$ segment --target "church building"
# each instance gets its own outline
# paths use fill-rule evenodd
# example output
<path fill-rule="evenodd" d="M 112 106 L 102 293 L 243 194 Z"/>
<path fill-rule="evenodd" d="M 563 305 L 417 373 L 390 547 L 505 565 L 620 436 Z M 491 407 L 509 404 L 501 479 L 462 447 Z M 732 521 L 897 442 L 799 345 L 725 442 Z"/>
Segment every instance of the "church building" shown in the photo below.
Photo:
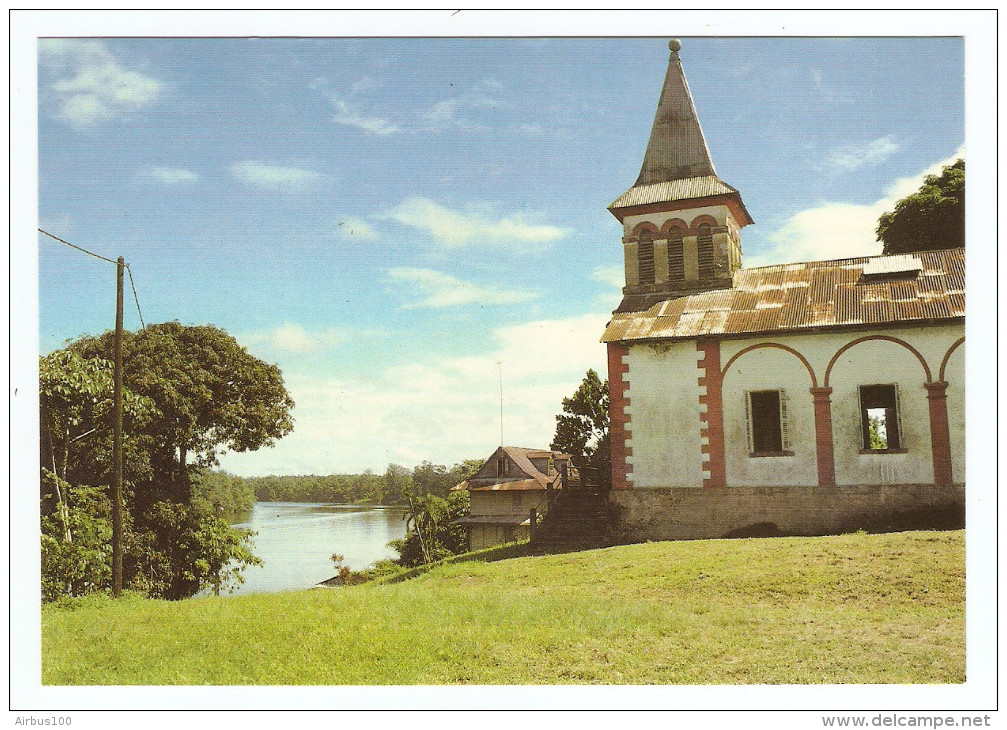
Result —
<path fill-rule="evenodd" d="M 964 249 L 742 268 L 741 229 L 754 222 L 738 191 L 719 178 L 714 168 L 679 58 L 680 42 L 672 40 L 669 67 L 638 180 L 608 208 L 623 226 L 625 295 L 602 336 L 608 350 L 613 485 L 609 497 L 618 541 L 780 534 L 804 535 L 963 523 L 965 470 Z"/>

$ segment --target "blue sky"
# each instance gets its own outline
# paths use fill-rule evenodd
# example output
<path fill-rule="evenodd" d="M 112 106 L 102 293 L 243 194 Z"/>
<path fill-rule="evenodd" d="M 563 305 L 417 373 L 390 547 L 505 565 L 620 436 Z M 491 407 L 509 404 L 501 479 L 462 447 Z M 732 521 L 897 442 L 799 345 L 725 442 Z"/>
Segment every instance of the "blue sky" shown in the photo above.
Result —
<path fill-rule="evenodd" d="M 240 474 L 345 472 L 487 456 L 499 442 L 499 376 L 503 379 L 506 443 L 546 447 L 561 403 L 591 366 L 604 373 L 604 347 L 597 342 L 622 286 L 620 226 L 605 208 L 636 180 L 668 61 L 667 38 L 469 39 L 115 39 L 40 41 L 38 61 L 38 226 L 77 245 L 130 262 L 144 319 L 222 326 L 258 357 L 279 364 L 296 403 L 296 430 L 271 450 L 223 457 L 223 467 Z M 872 230 L 880 213 L 964 151 L 964 44 L 959 38 L 683 38 L 682 60 L 719 177 L 739 189 L 756 224 L 742 231 L 746 265 L 879 253 Z M 114 314 L 114 267 L 39 236 L 39 350 L 47 353 L 72 337 L 107 330 Z M 135 308 L 126 307 L 126 327 L 139 327 Z"/>

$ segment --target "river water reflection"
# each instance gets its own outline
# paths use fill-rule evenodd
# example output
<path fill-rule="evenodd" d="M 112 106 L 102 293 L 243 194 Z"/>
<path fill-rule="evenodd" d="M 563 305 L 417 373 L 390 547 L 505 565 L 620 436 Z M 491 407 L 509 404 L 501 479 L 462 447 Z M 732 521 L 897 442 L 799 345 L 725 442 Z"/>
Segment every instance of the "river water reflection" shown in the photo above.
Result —
<path fill-rule="evenodd" d="M 386 546 L 389 541 L 404 538 L 405 526 L 402 509 L 343 505 L 279 502 L 258 502 L 242 522 L 235 523 L 234 527 L 255 530 L 253 552 L 265 562 L 262 567 L 250 566 L 244 570 L 245 583 L 237 588 L 233 593 L 272 592 L 310 588 L 336 574 L 330 556 L 334 553 L 342 554 L 346 565 L 355 570 L 365 569 L 378 560 L 397 557 L 395 551 Z"/>

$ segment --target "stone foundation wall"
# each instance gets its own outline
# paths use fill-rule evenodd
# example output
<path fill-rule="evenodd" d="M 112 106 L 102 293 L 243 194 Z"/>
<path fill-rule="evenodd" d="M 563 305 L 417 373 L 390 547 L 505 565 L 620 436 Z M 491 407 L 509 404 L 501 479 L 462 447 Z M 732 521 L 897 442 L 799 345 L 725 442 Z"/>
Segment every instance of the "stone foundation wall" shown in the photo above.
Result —
<path fill-rule="evenodd" d="M 615 520 L 613 533 L 616 541 L 622 543 L 662 540 L 789 535 L 814 535 L 837 534 L 864 529 L 870 531 L 964 527 L 965 485 L 937 486 L 930 484 L 898 485 L 766 487 L 666 488 L 611 490 L 609 498 Z"/>

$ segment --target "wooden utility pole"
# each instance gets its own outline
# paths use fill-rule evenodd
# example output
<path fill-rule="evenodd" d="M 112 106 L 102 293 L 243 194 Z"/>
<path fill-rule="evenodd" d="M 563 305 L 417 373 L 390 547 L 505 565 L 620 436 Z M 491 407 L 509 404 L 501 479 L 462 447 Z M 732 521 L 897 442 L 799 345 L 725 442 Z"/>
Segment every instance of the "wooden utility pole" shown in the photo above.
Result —
<path fill-rule="evenodd" d="M 117 263 L 117 288 L 116 321 L 114 340 L 114 394 L 113 470 L 112 543 L 112 597 L 119 597 L 122 589 L 122 489 L 123 385 L 122 345 L 123 331 L 124 257 L 119 256 Z"/>

